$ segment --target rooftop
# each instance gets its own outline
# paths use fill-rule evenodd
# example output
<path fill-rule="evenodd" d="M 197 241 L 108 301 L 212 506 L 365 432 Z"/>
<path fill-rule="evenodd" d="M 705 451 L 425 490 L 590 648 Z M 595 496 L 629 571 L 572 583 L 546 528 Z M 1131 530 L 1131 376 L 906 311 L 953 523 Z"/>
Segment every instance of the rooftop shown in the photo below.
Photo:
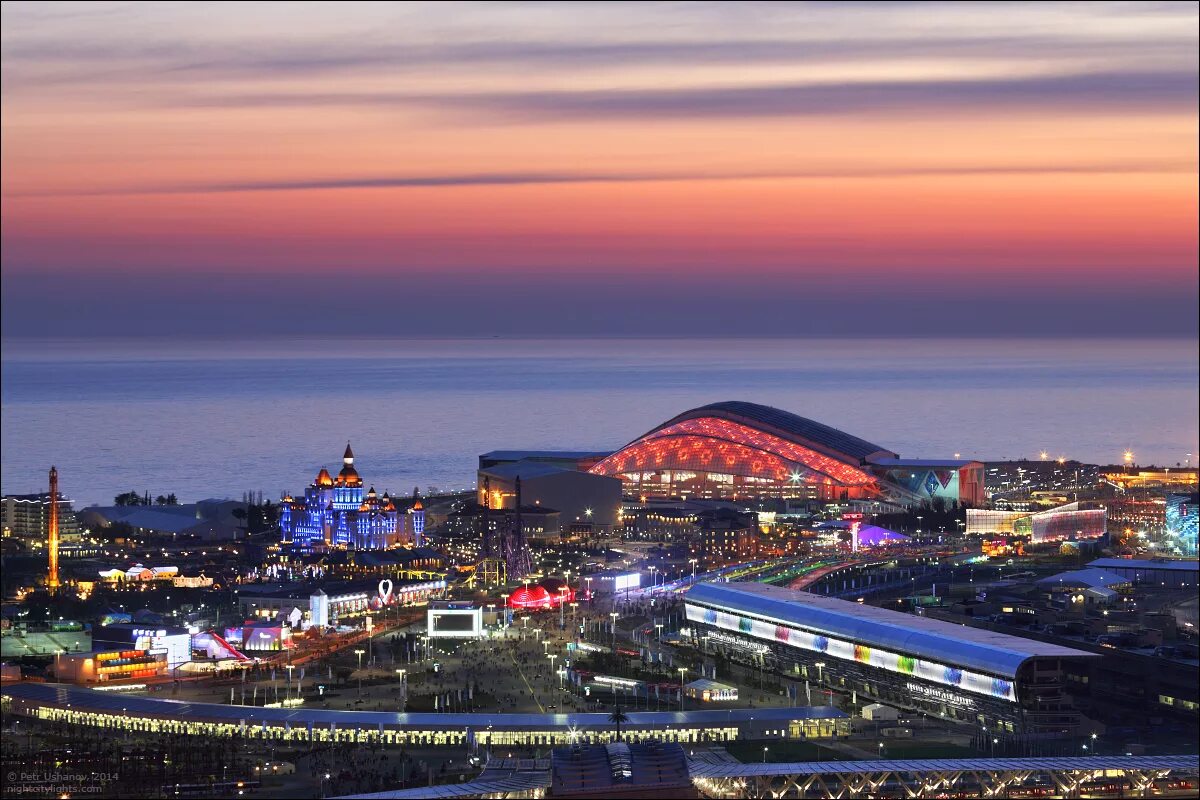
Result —
<path fill-rule="evenodd" d="M 956 469 L 972 465 L 984 466 L 982 462 L 972 460 L 956 459 L 909 459 L 884 457 L 870 459 L 871 463 L 878 466 L 887 467 L 935 468 Z"/>
<path fill-rule="evenodd" d="M 774 622 L 793 625 L 811 631 L 967 668 L 989 674 L 1013 678 L 1024 661 L 1036 657 L 1095 657 L 1091 653 L 983 629 L 970 627 L 809 593 L 756 583 L 700 583 L 686 594 L 687 601 L 704 602 L 716 607 L 755 615 Z"/>
<path fill-rule="evenodd" d="M 337 711 L 302 707 L 290 708 L 269 708 L 211 703 L 199 703 L 134 695 L 122 695 L 62 684 L 17 683 L 0 688 L 2 695 L 63 707 L 107 713 L 128 713 L 150 717 L 183 719 L 224 720 L 238 725 L 242 720 L 255 724 L 305 726 L 309 723 L 325 726 L 331 724 L 372 728 L 382 725 L 437 729 L 485 728 L 542 730 L 570 728 L 612 730 L 608 713 L 531 714 L 511 713 L 409 713 L 362 711 Z M 677 712 L 626 712 L 625 728 L 729 724 L 752 720 L 785 722 L 790 720 L 845 718 L 846 714 L 838 709 L 826 707 L 732 709 Z"/>
<path fill-rule="evenodd" d="M 479 474 L 505 480 L 513 480 L 518 477 L 526 480 L 528 479 L 560 474 L 573 474 L 584 475 L 585 473 L 548 463 L 533 461 L 517 461 L 510 463 L 504 463 L 480 469 Z"/>
<path fill-rule="evenodd" d="M 1091 588 L 1108 588 L 1115 585 L 1126 585 L 1130 584 L 1130 579 L 1102 569 L 1091 568 L 1089 569 L 1069 571 L 1046 577 L 1037 581 L 1038 586 L 1066 585 L 1071 586 L 1085 586 Z"/>
<path fill-rule="evenodd" d="M 1107 569 L 1154 569 L 1195 572 L 1200 571 L 1200 561 L 1195 560 L 1145 559 L 1101 558 L 1091 562 L 1086 566 Z"/>
<path fill-rule="evenodd" d="M 718 416 L 749 421 L 774 428 L 780 431 L 822 446 L 833 451 L 861 459 L 874 455 L 896 455 L 885 448 L 826 425 L 777 408 L 744 401 L 724 401 L 703 406 L 684 413 L 659 427 L 664 427 L 684 418 L 694 418 L 706 416 Z"/>
<path fill-rule="evenodd" d="M 600 746 L 555 748 L 552 752 L 552 780 L 550 789 L 554 795 L 585 796 L 608 796 L 608 792 L 625 793 L 639 789 L 643 792 L 660 792 L 680 787 L 691 788 L 687 757 L 682 745 L 654 742 L 635 744 L 615 742 Z"/>
<path fill-rule="evenodd" d="M 569 460 L 580 460 L 592 458 L 601 458 L 610 454 L 610 451 L 561 451 L 539 450 L 495 450 L 480 455 L 479 458 L 485 460 L 509 461 L 542 459 Z"/>

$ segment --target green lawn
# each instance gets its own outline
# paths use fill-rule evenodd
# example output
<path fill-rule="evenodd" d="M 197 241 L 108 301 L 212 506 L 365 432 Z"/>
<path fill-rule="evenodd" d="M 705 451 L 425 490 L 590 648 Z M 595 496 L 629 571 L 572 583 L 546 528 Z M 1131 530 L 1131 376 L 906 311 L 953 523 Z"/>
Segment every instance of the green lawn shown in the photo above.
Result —
<path fill-rule="evenodd" d="M 806 762 L 842 760 L 846 757 L 839 753 L 809 742 L 799 741 L 775 741 L 768 745 L 767 762 Z M 725 749 L 736 758 L 744 763 L 761 763 L 763 759 L 763 745 L 755 742 L 731 742 L 724 745 Z"/>

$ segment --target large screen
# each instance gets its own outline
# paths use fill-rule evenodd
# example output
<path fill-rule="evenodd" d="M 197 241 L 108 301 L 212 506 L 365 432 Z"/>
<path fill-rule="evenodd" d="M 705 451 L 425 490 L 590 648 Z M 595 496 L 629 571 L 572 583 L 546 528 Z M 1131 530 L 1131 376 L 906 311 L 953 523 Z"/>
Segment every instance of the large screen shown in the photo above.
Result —
<path fill-rule="evenodd" d="M 482 612 L 478 609 L 432 609 L 427 612 L 427 633 L 430 637 L 453 638 L 475 638 L 482 635 Z"/>

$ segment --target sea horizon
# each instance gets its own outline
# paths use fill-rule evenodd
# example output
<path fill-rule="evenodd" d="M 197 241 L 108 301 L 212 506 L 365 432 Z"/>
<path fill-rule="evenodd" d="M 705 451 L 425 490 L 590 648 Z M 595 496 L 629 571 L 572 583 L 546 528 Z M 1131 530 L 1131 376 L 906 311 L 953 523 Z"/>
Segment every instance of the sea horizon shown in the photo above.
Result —
<path fill-rule="evenodd" d="M 494 449 L 614 450 L 666 419 L 692 407 L 733 399 L 765 403 L 823 422 L 911 457 L 1036 458 L 1041 451 L 1094 463 L 1115 463 L 1131 448 L 1140 463 L 1180 464 L 1197 451 L 1197 343 L 1191 339 L 731 337 L 376 337 L 256 336 L 150 340 L 57 338 L 21 339 L 19 349 L 3 352 L 3 492 L 38 491 L 52 462 L 61 471 L 63 490 L 80 505 L 106 503 L 122 491 L 175 492 L 183 501 L 261 491 L 265 498 L 302 490 L 320 467 L 335 464 L 347 439 L 353 442 L 366 481 L 394 493 L 470 488 L 479 454 Z M 76 446 L 90 437 L 95 447 Z"/>

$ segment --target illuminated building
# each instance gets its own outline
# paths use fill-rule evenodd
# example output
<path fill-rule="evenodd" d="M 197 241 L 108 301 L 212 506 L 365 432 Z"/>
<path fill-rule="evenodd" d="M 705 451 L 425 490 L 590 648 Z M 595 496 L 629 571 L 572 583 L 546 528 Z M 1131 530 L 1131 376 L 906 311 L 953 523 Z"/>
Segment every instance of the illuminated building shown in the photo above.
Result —
<path fill-rule="evenodd" d="M 412 544 L 417 547 L 422 547 L 424 543 L 425 515 L 424 504 L 414 490 L 414 503 L 409 511 L 412 521 Z"/>
<path fill-rule="evenodd" d="M 318 587 L 305 583 L 269 584 L 245 584 L 237 588 L 237 602 L 241 613 L 247 618 L 272 619 L 295 608 L 301 609 L 302 627 L 317 625 L 322 627 L 350 619 L 359 618 L 381 608 L 383 603 L 377 592 L 378 580 L 362 581 L 329 581 Z M 410 580 L 396 579 L 387 605 L 418 605 L 443 594 L 447 588 L 444 580 Z"/>
<path fill-rule="evenodd" d="M 685 609 L 691 636 L 698 646 L 808 682 L 814 694 L 829 689 L 847 694 L 856 693 L 863 702 L 877 702 L 980 725 L 996 735 L 1043 734 L 1073 735 L 1082 721 L 1064 690 L 1064 662 L 1092 658 L 1094 654 L 1042 642 L 758 583 L 700 583 L 685 594 Z"/>
<path fill-rule="evenodd" d="M 1200 494 L 1172 494 L 1167 497 L 1165 510 L 1166 544 L 1180 554 L 1194 558 L 1197 556 L 1198 532 L 1198 509 L 1200 509 Z"/>
<path fill-rule="evenodd" d="M 133 680 L 158 677 L 167 674 L 168 668 L 167 652 L 130 649 L 56 655 L 54 665 L 55 677 L 60 681 L 83 684 Z"/>
<path fill-rule="evenodd" d="M 975 505 L 984 501 L 982 462 L 958 460 L 905 460 L 889 450 L 823 424 L 777 409 L 748 402 L 728 401 L 689 410 L 665 422 L 592 466 L 590 473 L 622 478 L 627 495 L 716 499 L 789 498 L 828 501 L 876 501 L 909 505 L 940 501 Z"/>
<path fill-rule="evenodd" d="M 1101 538 L 1105 535 L 1107 527 L 1106 513 L 1103 508 L 1082 508 L 1078 501 L 1052 509 L 1038 512 L 967 509 L 966 534 L 989 536 L 1004 535 L 1024 538 L 1034 544 Z"/>
<path fill-rule="evenodd" d="M 97 650 L 142 650 L 154 655 L 163 654 L 168 669 L 173 669 L 192 660 L 191 645 L 191 637 L 185 627 L 154 626 L 131 623 L 115 623 L 94 627 L 92 634 L 92 646 Z"/>
<path fill-rule="evenodd" d="M 9 530 L 11 536 L 39 547 L 44 546 L 49 533 L 50 499 L 49 492 L 20 495 L 5 495 L 0 501 L 3 512 L 3 527 Z M 72 507 L 71 499 L 59 493 L 57 497 L 58 530 L 60 542 L 78 541 L 80 534 L 79 524 Z"/>
<path fill-rule="evenodd" d="M 373 487 L 364 493 L 364 483 L 353 465 L 354 455 L 348 442 L 343 459 L 343 467 L 335 479 L 323 467 L 300 500 L 286 495 L 279 504 L 279 520 L 282 542 L 303 550 L 317 550 L 326 548 L 381 549 L 407 543 L 396 506 L 387 493 L 378 496 Z"/>
<path fill-rule="evenodd" d="M 1104 480 L 1128 490 L 1133 489 L 1175 487 L 1180 488 L 1197 487 L 1197 468 L 1191 468 L 1172 470 L 1143 470 L 1135 473 L 1125 472 L 1107 472 L 1102 475 Z"/>
<path fill-rule="evenodd" d="M 618 524 L 622 500 L 622 483 L 615 478 L 592 474 L 551 462 L 532 459 L 500 462 L 487 467 L 481 466 L 496 459 L 481 455 L 477 479 L 477 503 L 494 510 L 513 508 L 516 502 L 516 483 L 520 480 L 522 504 L 558 510 L 560 533 L 568 533 L 577 526 L 584 526 L 594 535 L 609 535 Z M 509 451 L 513 456 L 520 453 Z"/>
<path fill-rule="evenodd" d="M 753 560 L 758 556 L 759 544 L 756 516 L 723 509 L 700 512 L 695 523 L 699 530 L 699 534 L 691 551 L 699 558 L 701 568 L 708 570 Z"/>

